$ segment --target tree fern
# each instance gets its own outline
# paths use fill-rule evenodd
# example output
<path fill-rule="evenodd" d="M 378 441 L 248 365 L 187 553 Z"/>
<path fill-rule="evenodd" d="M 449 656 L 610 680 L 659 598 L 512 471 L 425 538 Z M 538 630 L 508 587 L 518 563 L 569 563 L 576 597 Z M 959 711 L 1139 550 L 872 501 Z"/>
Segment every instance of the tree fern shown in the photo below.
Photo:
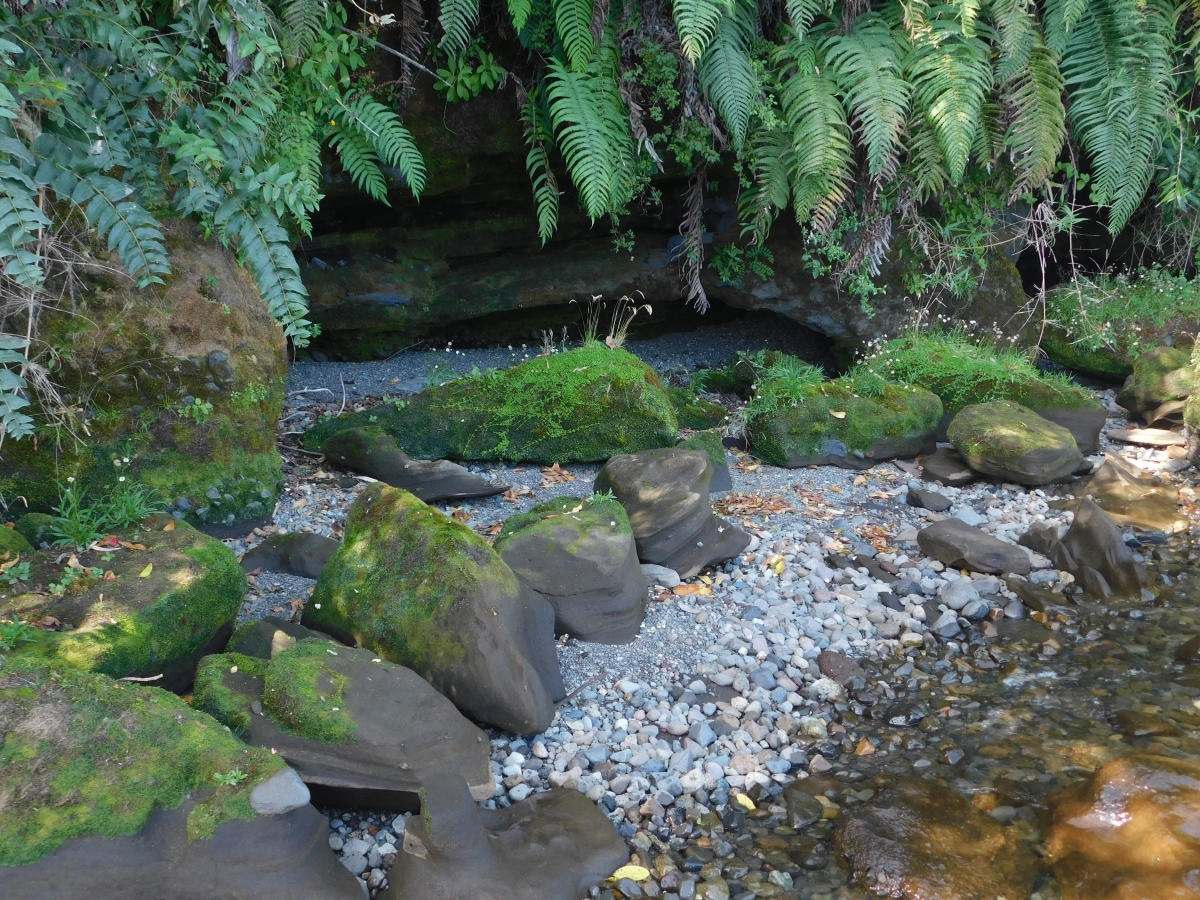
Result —
<path fill-rule="evenodd" d="M 992 87 L 992 75 L 987 44 L 979 38 L 966 36 L 957 20 L 941 18 L 933 21 L 929 32 L 916 40 L 906 62 L 907 77 L 912 82 L 917 102 L 932 126 L 947 162 L 947 168 L 952 182 L 957 183 L 963 176 L 976 136 L 981 108 Z"/>
<path fill-rule="evenodd" d="M 866 13 L 857 17 L 848 35 L 831 35 L 823 44 L 822 49 L 853 114 L 861 140 L 866 149 L 870 173 L 873 178 L 894 174 L 910 98 L 910 86 L 903 80 L 900 60 L 901 48 L 894 32 L 878 14 Z"/>
<path fill-rule="evenodd" d="M 686 59 L 694 63 L 698 61 L 715 36 L 722 17 L 730 7 L 730 0 L 672 0 L 673 15 L 683 55 Z"/>
<path fill-rule="evenodd" d="M 745 141 L 753 101 L 758 90 L 757 82 L 749 58 L 749 48 L 754 36 L 754 19 L 757 11 L 745 0 L 735 0 L 732 9 L 722 17 L 714 39 L 701 58 L 699 72 L 701 84 L 720 114 L 736 149 L 740 149 Z"/>
<path fill-rule="evenodd" d="M 451 56 L 456 56 L 462 53 L 470 42 L 479 14 L 479 0 L 440 0 L 439 22 L 443 30 L 443 36 L 439 44 L 441 50 Z"/>
<path fill-rule="evenodd" d="M 552 0 L 558 36 L 562 43 L 572 70 L 578 72 L 586 71 L 594 49 L 591 29 L 594 11 L 593 0 Z"/>
<path fill-rule="evenodd" d="M 1012 155 L 1015 177 L 1011 193 L 1014 198 L 1044 183 L 1053 173 L 1059 153 L 1066 138 L 1065 111 L 1062 100 L 1063 82 L 1056 55 L 1046 48 L 1038 36 L 1031 48 L 1026 65 L 1017 76 L 1006 85 L 1004 98 L 1011 111 L 1011 121 L 1006 138 L 1006 146 Z"/>

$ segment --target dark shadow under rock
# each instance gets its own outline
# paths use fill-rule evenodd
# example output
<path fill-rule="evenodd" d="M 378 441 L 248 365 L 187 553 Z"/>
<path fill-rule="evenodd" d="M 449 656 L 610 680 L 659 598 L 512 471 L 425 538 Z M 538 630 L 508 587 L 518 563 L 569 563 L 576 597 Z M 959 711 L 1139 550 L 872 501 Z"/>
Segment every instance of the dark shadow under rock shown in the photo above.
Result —
<path fill-rule="evenodd" d="M 341 545 L 337 540 L 317 534 L 302 532 L 270 535 L 243 555 L 241 562 L 243 570 L 249 573 L 258 571 L 290 575 L 316 580 L 327 563 Z"/>
<path fill-rule="evenodd" d="M 1002 541 L 951 516 L 918 532 L 917 542 L 925 553 L 946 565 L 959 569 L 964 568 L 987 574 L 1009 574 L 1028 575 L 1031 570 L 1030 557 L 1019 547 Z"/>
<path fill-rule="evenodd" d="M 400 449 L 393 438 L 378 427 L 349 429 L 336 433 L 325 442 L 322 449 L 328 460 L 340 464 L 390 485 L 407 490 L 423 501 L 430 502 L 493 496 L 509 489 L 507 484 L 488 480 L 455 463 L 445 460 L 428 461 L 411 458 Z"/>
<path fill-rule="evenodd" d="M 422 814 L 409 819 L 402 848 L 390 875 L 397 896 L 440 900 L 577 900 L 628 860 L 628 850 L 612 824 L 596 806 L 576 790 L 557 789 L 537 794 L 502 810 L 487 810 L 473 804 L 461 779 L 450 778 L 427 785 Z"/>

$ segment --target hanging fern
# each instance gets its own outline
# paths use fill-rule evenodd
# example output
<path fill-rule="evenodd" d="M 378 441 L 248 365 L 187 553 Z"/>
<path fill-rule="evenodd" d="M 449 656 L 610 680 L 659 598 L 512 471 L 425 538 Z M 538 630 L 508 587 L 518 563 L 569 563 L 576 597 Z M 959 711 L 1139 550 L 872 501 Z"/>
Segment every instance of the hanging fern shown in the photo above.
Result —
<path fill-rule="evenodd" d="M 387 186 L 380 165 L 380 160 L 369 140 L 351 126 L 337 128 L 328 142 L 336 150 L 343 169 L 351 178 L 356 186 L 367 193 L 375 200 L 390 205 L 387 196 Z"/>
<path fill-rule="evenodd" d="M 334 95 L 335 109 L 332 115 L 343 115 L 343 127 L 353 128 L 383 164 L 396 170 L 414 196 L 419 198 L 426 182 L 426 170 L 423 159 L 410 133 L 395 113 L 364 92 L 343 98 Z"/>
<path fill-rule="evenodd" d="M 532 9 L 532 0 L 508 0 L 508 10 L 515 31 L 519 34 L 523 31 L 528 20 Z"/>
<path fill-rule="evenodd" d="M 440 49 L 451 57 L 458 56 L 467 48 L 479 17 L 479 0 L 440 0 L 439 22 L 443 30 L 443 36 L 439 44 Z"/>
<path fill-rule="evenodd" d="M 1058 155 L 1066 136 L 1064 107 L 1062 102 L 1063 82 L 1056 55 L 1046 48 L 1038 36 L 1031 49 L 1024 70 L 1007 85 L 1004 96 L 1010 110 L 1011 123 L 1006 138 L 1006 145 L 1012 155 L 1015 175 L 1011 196 L 1015 198 L 1047 181 L 1054 171 Z"/>
<path fill-rule="evenodd" d="M 991 9 L 997 31 L 1000 56 L 997 67 L 997 79 L 999 83 L 1006 84 L 1019 76 L 1028 65 L 1035 45 L 1040 41 L 1038 26 L 1033 13 L 1033 0 L 992 0 Z"/>
<path fill-rule="evenodd" d="M 550 115 L 558 144 L 588 216 L 593 222 L 611 211 L 617 174 L 617 162 L 621 156 L 621 138 L 605 115 L 601 84 L 593 72 L 572 72 L 555 60 L 550 66 L 546 89 L 550 104 Z"/>
<path fill-rule="evenodd" d="M 715 36 L 721 19 L 730 6 L 729 0 L 672 0 L 673 15 L 684 58 L 694 63 L 698 61 Z"/>
<path fill-rule="evenodd" d="M 566 53 L 572 70 L 576 72 L 586 71 L 594 49 L 591 29 L 594 11 L 593 0 L 552 0 L 557 31 Z"/>
<path fill-rule="evenodd" d="M 132 189 L 124 183 L 99 174 L 92 174 L 80 180 L 71 197 L 72 201 L 84 209 L 88 222 L 102 237 L 107 236 L 108 249 L 117 251 L 123 265 L 141 289 L 153 283 L 163 283 L 161 276 L 170 271 L 166 248 L 159 226 L 155 219 L 134 201 Z"/>
<path fill-rule="evenodd" d="M 31 178 L 14 166 L 0 162 L 0 264 L 4 265 L 3 273 L 24 287 L 35 287 L 43 281 L 44 274 L 40 259 L 28 246 L 34 243 L 40 230 L 51 225 L 51 221 L 43 212 L 39 202 L 37 186 Z"/>
<path fill-rule="evenodd" d="M 557 230 L 559 210 L 559 194 L 558 185 L 550 166 L 547 145 L 553 143 L 553 134 L 540 101 L 540 92 L 534 91 L 526 99 L 522 113 L 526 141 L 529 147 L 526 162 L 527 171 L 531 181 L 536 208 L 539 236 L 543 247 Z"/>
<path fill-rule="evenodd" d="M 289 59 L 293 64 L 302 61 L 309 51 L 318 41 L 325 22 L 325 13 L 322 7 L 322 0 L 281 0 L 279 7 L 279 18 L 282 34 L 282 44 Z"/>
<path fill-rule="evenodd" d="M 701 58 L 699 69 L 701 85 L 710 97 L 725 123 L 735 149 L 740 149 L 745 141 L 753 101 L 758 88 L 749 57 L 749 48 L 754 36 L 754 8 L 745 0 L 735 0 L 733 8 L 723 16 L 713 40 Z"/>
<path fill-rule="evenodd" d="M 827 0 L 786 0 L 786 7 L 788 16 L 794 27 L 795 37 L 803 39 L 818 16 L 822 13 L 830 14 L 832 10 L 832 3 Z"/>

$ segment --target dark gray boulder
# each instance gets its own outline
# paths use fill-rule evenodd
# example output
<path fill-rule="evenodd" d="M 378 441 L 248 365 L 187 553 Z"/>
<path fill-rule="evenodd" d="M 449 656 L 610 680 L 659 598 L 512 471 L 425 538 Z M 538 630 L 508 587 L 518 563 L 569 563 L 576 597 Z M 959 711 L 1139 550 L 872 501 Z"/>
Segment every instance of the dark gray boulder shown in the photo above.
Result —
<path fill-rule="evenodd" d="M 1084 460 L 1070 431 L 1011 401 L 994 401 L 965 407 L 956 415 L 948 430 L 950 440 L 972 469 L 1008 481 L 1031 486 L 1046 484 L 1068 478 L 1079 469 Z"/>
<path fill-rule="evenodd" d="M 627 512 L 641 561 L 674 569 L 683 578 L 690 577 L 706 566 L 732 558 L 742 551 L 751 540 L 747 533 L 714 514 L 708 498 L 713 469 L 706 455 L 695 451 L 668 448 L 614 456 L 603 467 L 595 482 L 596 492 L 611 491 Z"/>
<path fill-rule="evenodd" d="M 423 792 L 422 814 L 409 820 L 400 854 L 391 872 L 390 880 L 397 896 L 441 900 L 577 900 L 628 861 L 628 850 L 614 827 L 598 807 L 576 790 L 558 789 L 536 794 L 502 810 L 486 810 L 474 804 L 460 776 L 446 776 L 430 781 Z"/>
<path fill-rule="evenodd" d="M 1126 596 L 1134 594 L 1141 589 L 1142 583 L 1132 552 L 1124 542 L 1120 529 L 1109 515 L 1089 498 L 1085 498 L 1078 506 L 1071 526 L 1061 540 L 1061 544 L 1069 553 L 1076 566 L 1091 568 L 1101 575 L 1114 592 Z"/>
<path fill-rule="evenodd" d="M 508 484 L 488 480 L 455 463 L 445 460 L 428 461 L 411 458 L 400 449 L 393 437 L 377 427 L 347 429 L 336 433 L 324 442 L 322 449 L 327 459 L 395 487 L 406 489 L 423 501 L 430 502 L 492 496 L 508 490 Z"/>
<path fill-rule="evenodd" d="M 241 559 L 242 569 L 248 573 L 259 571 L 292 575 L 317 580 L 326 563 L 341 545 L 337 540 L 317 534 L 301 532 L 271 534 L 259 544 L 246 552 Z"/>
<path fill-rule="evenodd" d="M 951 500 L 943 494 L 934 491 L 909 489 L 906 499 L 907 505 L 936 512 L 944 512 L 950 509 L 952 505 Z"/>
<path fill-rule="evenodd" d="M 505 522 L 493 546 L 521 581 L 547 600 L 554 610 L 556 632 L 587 641 L 612 644 L 628 643 L 636 637 L 645 614 L 647 591 L 628 517 L 620 503 L 596 495 L 588 499 L 567 497 L 551 500 Z"/>
<path fill-rule="evenodd" d="M 933 524 L 918 532 L 917 541 L 922 550 L 929 556 L 949 566 L 989 574 L 1008 574 L 1027 575 L 1031 570 L 1030 558 L 1021 548 L 1000 540 L 955 518 L 951 517 Z"/>
<path fill-rule="evenodd" d="M 960 487 L 977 480 L 977 475 L 957 451 L 951 448 L 939 448 L 920 461 L 923 480 L 947 486 Z"/>

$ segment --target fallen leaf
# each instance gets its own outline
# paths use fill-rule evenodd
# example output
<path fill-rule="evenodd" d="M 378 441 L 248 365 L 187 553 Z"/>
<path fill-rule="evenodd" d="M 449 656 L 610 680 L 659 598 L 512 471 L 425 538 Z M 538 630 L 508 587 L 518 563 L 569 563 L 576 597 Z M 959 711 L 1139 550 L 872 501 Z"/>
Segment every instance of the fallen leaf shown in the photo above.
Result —
<path fill-rule="evenodd" d="M 66 563 L 67 568 L 82 569 L 83 567 L 75 554 L 71 554 Z"/>
<path fill-rule="evenodd" d="M 865 475 L 857 475 L 853 480 L 853 486 L 861 486 L 867 483 L 868 479 Z"/>
<path fill-rule="evenodd" d="M 492 536 L 499 535 L 503 528 L 503 523 L 496 523 L 487 530 L 486 534 Z"/>
<path fill-rule="evenodd" d="M 153 563 L 149 563 L 139 574 L 139 578 L 146 578 L 150 576 L 153 571 Z"/>
<path fill-rule="evenodd" d="M 633 881 L 638 882 L 646 880 L 650 874 L 649 870 L 641 866 L 635 865 L 626 865 L 619 868 L 610 876 L 610 880 L 616 881 L 624 878 L 628 878 Z"/>
<path fill-rule="evenodd" d="M 284 611 L 284 608 L 281 606 L 271 607 L 272 612 L 280 613 Z"/>
<path fill-rule="evenodd" d="M 735 463 L 732 468 L 742 474 L 749 474 L 758 471 L 761 467 L 761 462 L 752 462 L 747 458 Z"/>
<path fill-rule="evenodd" d="M 712 594 L 711 588 L 700 584 L 681 584 L 672 589 L 675 596 L 696 596 L 694 595 L 705 596 Z"/>
<path fill-rule="evenodd" d="M 465 523 L 472 517 L 472 513 L 460 508 L 454 508 L 451 513 L 452 518 Z"/>
<path fill-rule="evenodd" d="M 752 811 L 756 809 L 756 807 L 753 801 L 748 795 L 740 793 L 736 795 L 736 802 L 748 811 Z"/>
<path fill-rule="evenodd" d="M 843 489 L 837 485 L 833 485 L 829 488 L 832 492 L 840 494 L 844 493 Z"/>
<path fill-rule="evenodd" d="M 117 580 L 116 574 L 112 570 L 108 570 L 104 572 L 103 580 L 108 581 L 113 581 Z"/>
<path fill-rule="evenodd" d="M 147 549 L 145 545 L 141 543 L 134 543 L 123 541 L 119 541 L 120 546 L 128 550 L 134 550 L 143 551 Z"/>
<path fill-rule="evenodd" d="M 830 415 L 838 419 L 845 419 L 847 414 L 845 411 L 835 411 L 831 410 Z"/>
<path fill-rule="evenodd" d="M 731 492 L 713 503 L 714 508 L 721 514 L 741 518 L 757 515 L 787 513 L 795 511 L 793 506 L 778 495 L 762 495 L 747 493 Z"/>
<path fill-rule="evenodd" d="M 545 488 L 556 484 L 568 482 L 576 480 L 575 474 L 565 471 L 561 468 L 560 464 L 556 462 L 550 467 L 542 470 L 542 487 Z"/>
<path fill-rule="evenodd" d="M 308 502 L 306 498 L 300 498 L 292 503 L 291 508 L 294 509 L 301 509 L 307 506 L 307 502 Z"/>
<path fill-rule="evenodd" d="M 49 631 L 56 631 L 61 630 L 62 624 L 60 620 L 52 616 L 45 616 L 40 621 L 33 623 L 38 629 Z"/>
<path fill-rule="evenodd" d="M 176 527 L 176 522 L 172 521 L 167 523 L 162 530 L 165 532 L 173 531 Z"/>

